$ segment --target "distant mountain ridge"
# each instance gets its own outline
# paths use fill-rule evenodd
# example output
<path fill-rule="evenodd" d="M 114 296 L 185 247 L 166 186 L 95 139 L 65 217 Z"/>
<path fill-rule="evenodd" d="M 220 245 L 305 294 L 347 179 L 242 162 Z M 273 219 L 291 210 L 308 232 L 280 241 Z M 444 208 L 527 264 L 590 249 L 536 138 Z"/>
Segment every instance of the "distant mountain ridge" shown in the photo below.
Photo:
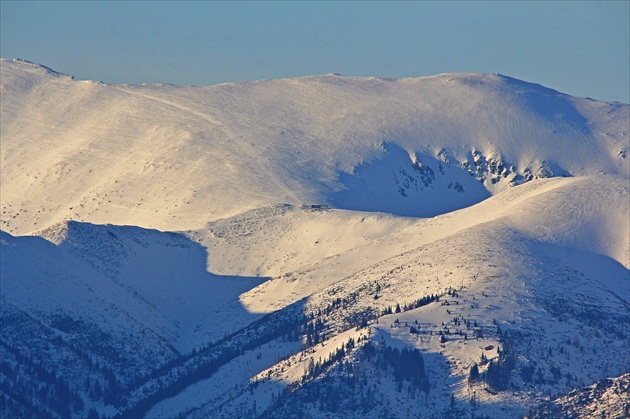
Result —
<path fill-rule="evenodd" d="M 20 234 L 36 231 L 66 219 L 136 225 L 165 230 L 197 228 L 207 222 L 266 205 L 324 203 L 341 208 L 391 212 L 398 215 L 431 216 L 469 206 L 511 186 L 539 177 L 590 175 L 600 173 L 629 175 L 628 144 L 629 105 L 569 97 L 553 90 L 500 75 L 480 74 L 450 74 L 414 79 L 357 78 L 332 75 L 201 87 L 108 85 L 70 78 L 29 62 L 2 60 L 2 104 L 3 230 Z"/>

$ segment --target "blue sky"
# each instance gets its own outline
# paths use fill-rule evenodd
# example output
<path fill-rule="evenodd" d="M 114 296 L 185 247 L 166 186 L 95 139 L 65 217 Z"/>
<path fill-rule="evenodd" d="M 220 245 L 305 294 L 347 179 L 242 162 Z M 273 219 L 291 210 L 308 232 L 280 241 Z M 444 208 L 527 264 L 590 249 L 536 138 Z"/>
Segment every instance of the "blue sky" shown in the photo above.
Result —
<path fill-rule="evenodd" d="M 496 72 L 540 84 L 574 95 L 606 100 L 630 101 L 630 1 L 486 2 L 132 2 L 16 2 L 3 0 L 0 4 L 0 55 L 4 58 L 21 58 L 40 63 L 82 79 L 99 80 L 110 83 L 164 83 L 206 85 L 228 82 L 332 73 L 361 76 L 414 77 L 449 72 Z"/>

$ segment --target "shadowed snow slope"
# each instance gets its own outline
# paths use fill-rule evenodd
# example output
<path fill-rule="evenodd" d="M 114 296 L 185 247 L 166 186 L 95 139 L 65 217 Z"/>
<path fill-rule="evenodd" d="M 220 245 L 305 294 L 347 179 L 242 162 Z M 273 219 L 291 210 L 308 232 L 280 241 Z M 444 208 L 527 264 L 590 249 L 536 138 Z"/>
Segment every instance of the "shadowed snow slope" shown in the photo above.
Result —
<path fill-rule="evenodd" d="M 471 205 L 509 186 L 537 177 L 566 176 L 604 173 L 628 175 L 628 105 L 574 98 L 549 89 L 495 74 L 450 74 L 414 79 L 353 78 L 334 75 L 199 87 L 181 87 L 168 85 L 114 86 L 88 81 L 79 81 L 28 62 L 1 60 L 2 128 L 2 229 L 19 235 L 39 230 L 66 219 L 134 225 L 165 230 L 197 228 L 209 221 L 270 204 L 329 204 L 348 209 L 389 212 L 400 215 L 431 216 Z"/>
<path fill-rule="evenodd" d="M 134 227 L 102 226 L 73 222 L 68 222 L 45 230 L 40 234 L 57 245 L 37 237 L 15 237 L 3 232 L 2 251 L 2 294 L 24 311 L 46 312 L 67 311 L 78 317 L 102 316 L 92 321 L 105 327 L 125 327 L 128 320 L 141 323 L 142 328 L 153 330 L 171 345 L 184 352 L 211 340 L 217 340 L 238 323 L 239 295 L 264 281 L 264 278 L 221 277 L 207 272 L 205 248 L 181 235 L 141 229 Z M 230 316 L 230 328 L 224 329 L 217 325 L 228 324 L 220 318 Z M 110 307 L 124 313 L 107 315 Z"/>

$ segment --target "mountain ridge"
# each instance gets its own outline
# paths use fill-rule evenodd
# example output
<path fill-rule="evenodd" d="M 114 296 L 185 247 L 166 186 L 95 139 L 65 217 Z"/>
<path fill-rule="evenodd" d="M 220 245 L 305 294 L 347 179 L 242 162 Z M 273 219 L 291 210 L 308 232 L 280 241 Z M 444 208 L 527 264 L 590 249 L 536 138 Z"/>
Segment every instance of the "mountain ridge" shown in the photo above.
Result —
<path fill-rule="evenodd" d="M 625 129 L 628 122 L 628 106 L 570 98 L 546 89 L 520 92 L 521 85 L 504 87 L 506 78 L 491 75 L 429 78 L 382 81 L 359 78 L 351 85 L 335 76 L 325 83 L 321 78 L 272 80 L 258 83 L 194 88 L 167 86 L 109 86 L 46 75 L 33 91 L 21 89 L 18 96 L 29 98 L 28 107 L 10 93 L 22 64 L 4 60 L 3 65 L 3 193 L 4 229 L 18 233 L 32 232 L 69 218 L 101 223 L 129 224 L 171 231 L 198 227 L 209 221 L 267 205 L 283 203 L 344 205 L 364 201 L 364 206 L 348 208 L 417 216 L 432 216 L 475 203 L 510 186 L 538 177 L 605 173 L 629 175 Z M 449 179 L 459 173 L 460 194 L 451 188 L 451 205 L 436 209 L 429 203 L 448 196 Z M 33 198 L 26 200 L 20 190 L 27 187 L 44 201 L 60 203 L 58 208 L 48 208 Z M 23 225 L 21 208 L 35 211 L 36 228 Z M 376 177 L 383 181 L 371 191 L 361 186 Z M 526 105 L 528 93 L 544 103 L 538 107 Z M 391 206 L 374 207 L 375 198 Z M 548 110 L 559 104 L 558 118 Z M 175 178 L 185 189 L 167 182 Z M 591 115 L 585 127 L 582 114 Z M 155 179 L 162 179 L 163 187 L 156 187 Z M 597 127 L 606 122 L 606 133 Z M 222 196 L 220 203 L 211 197 Z M 207 173 L 202 179 L 194 174 Z"/>

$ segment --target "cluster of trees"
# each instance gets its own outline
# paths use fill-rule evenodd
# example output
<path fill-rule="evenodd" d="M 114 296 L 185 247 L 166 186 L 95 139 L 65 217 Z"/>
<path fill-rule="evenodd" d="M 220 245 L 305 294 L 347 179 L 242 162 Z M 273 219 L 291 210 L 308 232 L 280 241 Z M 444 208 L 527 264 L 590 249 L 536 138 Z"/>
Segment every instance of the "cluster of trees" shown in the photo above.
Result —
<path fill-rule="evenodd" d="M 349 338 L 349 340 L 343 344 L 329 355 L 325 360 L 320 359 L 320 360 L 316 362 L 311 358 L 306 373 L 302 378 L 303 382 L 309 379 L 315 378 L 327 370 L 332 365 L 344 359 L 347 352 L 353 350 L 356 344 L 354 338 Z"/>
<path fill-rule="evenodd" d="M 329 315 L 333 312 L 341 308 L 345 308 L 349 306 L 352 302 L 347 298 L 336 298 L 326 307 L 322 310 L 318 310 L 316 314 L 313 312 L 312 317 L 316 316 L 317 317 L 321 317 L 324 315 Z"/>
<path fill-rule="evenodd" d="M 500 346 L 498 349 L 498 358 L 493 360 L 488 364 L 488 368 L 485 374 L 485 381 L 488 385 L 491 388 L 498 391 L 503 391 L 508 389 L 509 384 L 512 371 L 515 367 L 516 359 L 512 343 L 507 334 L 500 334 Z"/>
<path fill-rule="evenodd" d="M 382 400 L 378 400 L 374 384 L 370 384 L 367 379 L 350 363 L 342 362 L 337 366 L 342 374 L 326 375 L 316 380 L 309 381 L 302 386 L 292 391 L 287 390 L 273 398 L 271 406 L 264 412 L 257 416 L 270 419 L 303 418 L 312 417 L 313 410 L 329 413 L 332 416 L 342 414 L 346 415 L 351 412 L 356 413 L 367 413 L 382 406 Z"/>
<path fill-rule="evenodd" d="M 83 401 L 77 392 L 72 390 L 68 384 L 63 378 L 48 370 L 41 364 L 34 361 L 31 356 L 23 354 L 18 350 L 10 345 L 2 343 L 4 348 L 15 362 L 15 364 L 4 360 L 0 363 L 0 376 L 2 376 L 2 392 L 9 398 L 33 415 L 40 415 L 46 417 L 54 416 L 69 417 L 74 413 L 80 413 L 84 407 Z"/>
<path fill-rule="evenodd" d="M 377 391 L 378 383 L 374 382 L 374 375 L 370 371 L 391 376 L 397 385 L 396 390 L 401 393 L 404 387 L 411 395 L 418 390 L 427 393 L 431 390 L 424 366 L 424 362 L 421 352 L 416 349 L 399 349 L 373 343 L 368 341 L 361 344 L 362 340 L 350 338 L 325 359 L 311 360 L 301 383 L 290 387 L 272 401 L 272 405 L 259 417 L 274 418 L 297 417 L 309 417 L 312 409 L 334 415 L 339 413 L 374 414 L 382 410 L 382 416 L 388 416 L 386 403 L 381 392 Z M 355 351 L 352 359 L 347 358 L 350 351 Z"/>
<path fill-rule="evenodd" d="M 387 346 L 378 347 L 371 342 L 368 342 L 361 347 L 363 357 L 369 362 L 373 363 L 377 368 L 386 369 L 391 369 L 395 380 L 401 388 L 402 381 L 408 381 L 411 387 L 425 392 L 429 391 L 430 387 L 424 366 L 424 361 L 421 352 L 415 348 L 410 349 L 404 348 L 401 350 Z"/>
<path fill-rule="evenodd" d="M 516 358 L 511 339 L 509 338 L 507 333 L 500 333 L 500 328 L 498 328 L 500 345 L 498 349 L 498 357 L 488 362 L 487 358 L 482 353 L 481 362 L 482 365 L 488 364 L 487 370 L 484 374 L 480 374 L 477 363 L 473 363 L 469 372 L 469 382 L 472 383 L 482 380 L 492 389 L 498 391 L 504 391 L 508 389 L 512 372 L 516 364 Z M 526 371 L 525 373 L 531 377 L 533 373 L 533 368 L 532 371 Z"/>
<path fill-rule="evenodd" d="M 275 339 L 285 337 L 289 339 L 296 339 L 300 336 L 300 332 L 308 323 L 308 318 L 302 315 L 296 315 L 291 307 L 268 315 L 247 327 L 227 336 L 220 341 L 187 356 L 182 358 L 179 362 L 169 365 L 169 370 L 160 369 L 159 378 L 152 378 L 148 380 L 154 384 L 149 392 L 118 415 L 119 418 L 136 417 L 142 417 L 159 401 L 175 396 L 188 386 L 210 377 L 221 367 L 245 352 L 256 348 Z"/>
<path fill-rule="evenodd" d="M 138 362 L 142 355 L 122 350 L 114 338 L 93 323 L 61 313 L 55 313 L 43 321 L 9 311 L 2 319 L 4 339 L 0 342 L 3 361 L 1 376 L 3 393 L 12 400 L 7 406 L 6 415 L 17 417 L 65 417 L 85 415 L 85 404 L 95 401 L 118 408 L 123 406 L 130 391 L 141 378 L 141 373 L 147 366 Z M 90 409 L 91 418 L 99 415 L 94 409 Z M 158 362 L 164 358 L 158 357 Z"/>
<path fill-rule="evenodd" d="M 319 343 L 322 339 L 322 332 L 324 328 L 324 323 L 318 318 L 313 319 L 315 320 L 310 320 L 303 326 L 302 331 L 306 336 L 306 346 L 310 347 Z"/>
<path fill-rule="evenodd" d="M 404 304 L 401 306 L 398 302 L 393 310 L 391 306 L 389 306 L 382 311 L 381 315 L 386 315 L 395 313 L 399 313 L 425 306 L 435 301 L 439 301 L 440 297 L 439 295 L 435 295 L 431 294 L 433 295 L 423 297 L 413 302 Z"/>

